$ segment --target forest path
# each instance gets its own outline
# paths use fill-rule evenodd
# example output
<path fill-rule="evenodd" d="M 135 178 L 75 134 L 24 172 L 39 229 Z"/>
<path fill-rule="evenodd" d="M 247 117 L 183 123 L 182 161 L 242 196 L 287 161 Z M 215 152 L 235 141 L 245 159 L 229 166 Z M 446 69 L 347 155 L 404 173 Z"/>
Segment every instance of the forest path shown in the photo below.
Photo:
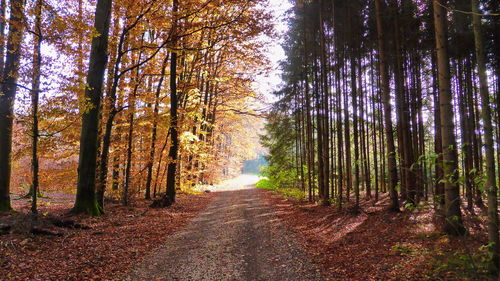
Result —
<path fill-rule="evenodd" d="M 156 251 L 147 257 L 122 279 L 129 280 L 272 280 L 323 280 L 317 268 L 309 262 L 307 256 L 294 240 L 295 235 L 278 220 L 274 210 L 260 195 L 259 191 L 253 186 L 256 177 L 248 176 L 244 176 L 228 182 L 217 191 L 217 195 L 205 210 L 201 213 L 183 230 L 173 235 Z"/>

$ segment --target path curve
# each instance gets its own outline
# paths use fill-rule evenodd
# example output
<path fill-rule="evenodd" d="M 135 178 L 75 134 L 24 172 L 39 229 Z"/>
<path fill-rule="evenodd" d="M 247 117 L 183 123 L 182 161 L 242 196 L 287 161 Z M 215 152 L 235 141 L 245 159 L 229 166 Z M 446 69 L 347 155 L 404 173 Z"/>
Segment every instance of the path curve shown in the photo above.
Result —
<path fill-rule="evenodd" d="M 259 195 L 259 191 L 251 185 L 243 185 L 245 181 L 237 180 L 225 186 L 224 191 L 220 191 L 206 209 L 201 213 L 183 230 L 174 234 L 156 251 L 148 256 L 121 280 L 188 280 L 192 281 L 209 280 L 271 280 L 275 281 L 284 280 L 323 280 L 317 267 L 309 262 L 307 256 L 294 240 L 295 235 L 278 220 L 271 206 Z"/>

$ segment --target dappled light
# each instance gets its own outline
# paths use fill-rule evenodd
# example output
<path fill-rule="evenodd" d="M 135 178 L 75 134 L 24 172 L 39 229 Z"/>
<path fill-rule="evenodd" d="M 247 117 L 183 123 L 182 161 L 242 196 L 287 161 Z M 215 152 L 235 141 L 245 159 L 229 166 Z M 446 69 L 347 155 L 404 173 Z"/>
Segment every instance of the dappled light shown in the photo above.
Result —
<path fill-rule="evenodd" d="M 499 196 L 500 162 L 500 1 L 492 0 L 110 0 L 0 0 L 0 281 L 31 280 L 299 281 L 334 280 L 500 280 Z"/>

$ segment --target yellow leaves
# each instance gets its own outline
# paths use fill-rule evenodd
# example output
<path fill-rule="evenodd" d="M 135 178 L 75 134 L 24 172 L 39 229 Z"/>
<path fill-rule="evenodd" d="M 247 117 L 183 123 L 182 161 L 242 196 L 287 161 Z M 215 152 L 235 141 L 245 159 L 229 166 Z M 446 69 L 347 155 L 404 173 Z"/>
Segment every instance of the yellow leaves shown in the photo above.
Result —
<path fill-rule="evenodd" d="M 90 110 L 94 108 L 94 106 L 90 100 L 90 99 L 86 97 L 83 95 L 78 95 L 78 100 L 79 104 L 80 114 L 85 114 L 89 112 Z"/>
<path fill-rule="evenodd" d="M 195 135 L 191 132 L 184 132 L 180 137 L 180 139 L 181 143 L 185 143 L 183 144 L 199 141 L 199 140 L 198 136 Z"/>
<path fill-rule="evenodd" d="M 191 96 L 195 96 L 200 94 L 200 89 L 195 87 L 188 89 L 188 95 Z"/>
<path fill-rule="evenodd" d="M 170 60 L 168 54 L 174 52 L 178 54 L 177 77 L 177 89 L 180 97 L 179 124 L 182 159 L 193 159 L 200 162 L 196 172 L 215 179 L 224 165 L 237 166 L 239 160 L 250 154 L 257 142 L 251 137 L 254 132 L 248 124 L 242 125 L 246 118 L 226 109 L 233 108 L 247 112 L 252 102 L 247 97 L 256 95 L 250 83 L 265 67 L 262 45 L 251 41 L 270 26 L 264 11 L 259 10 L 260 1 L 223 0 L 211 1 L 191 0 L 179 1 L 179 13 L 172 13 L 172 1 L 116 0 L 110 21 L 112 26 L 109 44 L 109 59 L 103 91 L 105 98 L 101 105 L 101 130 L 109 116 L 110 88 L 117 75 L 121 75 L 117 87 L 116 98 L 113 102 L 118 110 L 113 124 L 110 163 L 110 168 L 116 159 L 123 165 L 129 132 L 130 116 L 134 117 L 133 137 L 132 141 L 133 155 L 132 176 L 141 179 L 145 173 L 141 170 L 149 159 L 153 124 L 157 129 L 155 171 L 161 178 L 164 165 L 168 163 L 170 106 Z M 39 146 L 42 163 L 41 172 L 47 180 L 42 183 L 42 188 L 58 183 L 55 188 L 68 189 L 75 186 L 81 115 L 97 108 L 83 95 L 87 86 L 83 81 L 87 71 L 90 41 L 101 35 L 93 27 L 93 8 L 89 5 L 79 6 L 76 0 L 62 0 L 49 3 L 45 6 L 43 23 L 44 47 L 44 64 L 42 84 L 49 88 L 47 101 L 41 104 L 40 127 L 45 134 L 58 133 L 52 136 L 41 138 Z M 29 167 L 29 142 L 22 139 L 23 150 L 17 164 L 20 168 Z M 178 40 L 173 42 L 172 23 L 175 18 L 181 18 L 176 33 Z M 30 174 L 25 168 L 16 175 Z M 135 88 L 135 98 L 129 99 Z M 161 167 L 156 170 L 161 155 Z M 34 15 L 30 11 L 28 23 Z M 158 84 L 163 74 L 163 85 Z M 31 73 L 29 68 L 22 73 Z M 156 102 L 158 111 L 153 111 Z M 53 16 L 49 19 L 49 9 Z M 140 63 L 138 68 L 130 68 Z"/>
<path fill-rule="evenodd" d="M 214 80 L 217 82 L 226 82 L 230 80 L 230 77 L 226 76 L 222 76 L 224 77 L 216 77 Z"/>

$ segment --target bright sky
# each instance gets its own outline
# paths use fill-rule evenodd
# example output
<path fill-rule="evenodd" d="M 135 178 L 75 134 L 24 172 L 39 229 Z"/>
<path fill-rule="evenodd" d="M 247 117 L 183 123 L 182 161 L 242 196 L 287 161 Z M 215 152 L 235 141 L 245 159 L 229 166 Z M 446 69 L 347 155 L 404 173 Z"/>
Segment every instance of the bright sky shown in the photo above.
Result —
<path fill-rule="evenodd" d="M 279 38 L 267 38 L 266 40 L 270 43 L 266 54 L 271 62 L 273 70 L 269 75 L 262 75 L 257 77 L 256 84 L 257 91 L 266 97 L 266 99 L 269 103 L 275 100 L 272 94 L 273 91 L 278 89 L 278 87 L 281 82 L 281 77 L 280 79 L 281 72 L 279 68 L 279 61 L 285 59 L 284 51 L 281 46 L 287 29 L 286 17 L 286 11 L 290 9 L 293 5 L 287 0 L 269 0 L 269 8 L 274 16 L 275 27 Z"/>

